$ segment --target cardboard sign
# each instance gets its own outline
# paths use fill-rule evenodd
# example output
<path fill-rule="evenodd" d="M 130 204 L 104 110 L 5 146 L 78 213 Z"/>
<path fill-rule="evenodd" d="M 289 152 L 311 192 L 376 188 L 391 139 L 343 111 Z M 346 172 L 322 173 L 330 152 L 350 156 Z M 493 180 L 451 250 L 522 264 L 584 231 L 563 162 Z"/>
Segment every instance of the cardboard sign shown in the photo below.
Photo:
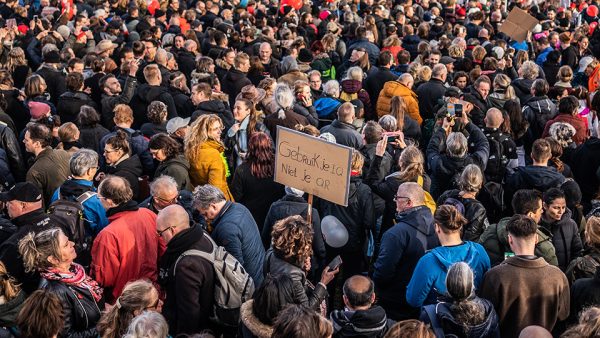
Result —
<path fill-rule="evenodd" d="M 533 17 L 523 10 L 517 7 L 514 7 L 509 14 L 506 20 L 502 24 L 499 31 L 504 33 L 513 39 L 518 42 L 523 42 L 527 37 L 527 33 L 530 31 L 539 23 L 538 20 Z"/>
<path fill-rule="evenodd" d="M 352 152 L 352 148 L 333 143 L 283 127 L 277 126 L 277 133 L 276 156 L 274 181 L 295 188 L 337 204 L 347 206 L 349 189 Z"/>

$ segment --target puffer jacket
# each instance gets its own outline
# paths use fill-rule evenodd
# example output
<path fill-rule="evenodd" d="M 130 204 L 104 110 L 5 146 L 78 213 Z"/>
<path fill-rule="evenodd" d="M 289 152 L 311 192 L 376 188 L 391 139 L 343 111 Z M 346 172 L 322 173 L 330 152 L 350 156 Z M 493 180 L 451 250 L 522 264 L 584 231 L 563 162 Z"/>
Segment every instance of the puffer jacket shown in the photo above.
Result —
<path fill-rule="evenodd" d="M 182 155 L 178 155 L 174 157 L 166 160 L 160 163 L 156 169 L 154 177 L 158 177 L 162 175 L 170 176 L 175 179 L 178 185 L 178 190 L 192 190 L 192 186 L 189 174 L 190 165 L 186 158 Z"/>
<path fill-rule="evenodd" d="M 223 192 L 227 200 L 233 201 L 233 197 L 230 191 L 227 183 L 227 179 L 229 171 L 226 162 L 222 156 L 224 149 L 223 145 L 213 140 L 203 142 L 196 150 L 194 160 L 188 158 L 190 165 L 189 175 L 193 186 L 208 184 L 215 186 Z"/>
<path fill-rule="evenodd" d="M 513 80 L 511 84 L 514 88 L 515 92 L 521 103 L 525 103 L 532 98 L 531 91 L 532 86 L 535 79 L 518 78 L 518 79 Z"/>
<path fill-rule="evenodd" d="M 550 221 L 543 216 L 540 221 L 540 225 L 539 229 L 547 235 L 551 239 L 554 246 L 559 265 L 562 271 L 565 271 L 572 260 L 581 256 L 583 251 L 583 246 L 577 224 L 571 219 L 571 211 L 567 208 L 559 221 Z"/>
<path fill-rule="evenodd" d="M 419 319 L 423 322 L 432 326 L 432 330 L 436 333 L 436 337 L 441 337 L 437 335 L 440 328 L 446 337 L 469 338 L 500 338 L 499 323 L 499 318 L 491 302 L 485 299 L 481 298 L 475 296 L 471 301 L 481 304 L 485 310 L 485 317 L 484 321 L 476 325 L 466 327 L 461 323 L 457 322 L 451 309 L 451 303 L 443 302 L 428 306 L 428 308 L 423 308 Z M 430 308 L 436 314 L 439 327 L 434 326 L 427 312 Z"/>
<path fill-rule="evenodd" d="M 326 133 L 330 133 L 336 137 L 336 143 L 357 149 L 359 149 L 363 146 L 364 142 L 362 136 L 358 133 L 353 125 L 346 123 L 336 119 L 330 125 L 326 126 L 321 129 L 321 134 Z"/>
<path fill-rule="evenodd" d="M 162 101 L 167 107 L 167 120 L 178 116 L 175 104 L 173 98 L 166 87 L 158 86 L 152 86 L 148 84 L 141 84 L 136 90 L 129 104 L 133 111 L 134 118 L 133 129 L 139 129 L 141 125 L 149 121 L 147 117 L 147 109 L 151 102 L 156 101 Z"/>
<path fill-rule="evenodd" d="M 317 114 L 320 119 L 328 119 L 332 120 L 336 118 L 337 109 L 341 104 L 339 99 L 324 95 L 316 100 L 314 104 Z"/>
<path fill-rule="evenodd" d="M 377 102 L 377 116 L 380 117 L 387 114 L 390 114 L 391 110 L 391 101 L 394 96 L 400 96 L 405 102 L 407 109 L 407 114 L 420 125 L 422 124 L 423 120 L 419 112 L 418 98 L 415 92 L 400 82 L 394 81 L 387 81 L 384 85 Z"/>
<path fill-rule="evenodd" d="M 473 145 L 473 151 L 460 158 L 451 157 L 447 154 L 440 151 L 441 145 L 445 143 L 446 136 L 444 128 L 439 128 L 433 135 L 427 147 L 426 155 L 426 159 L 432 181 L 431 188 L 431 195 L 436 200 L 442 193 L 456 185 L 456 178 L 468 164 L 477 164 L 484 172 L 489 154 L 489 142 L 481 130 L 472 123 L 468 123 L 465 128 L 469 135 L 468 143 Z"/>
<path fill-rule="evenodd" d="M 330 315 L 330 319 L 334 329 L 333 338 L 351 337 L 372 338 L 379 338 L 384 336 L 394 323 L 394 321 L 387 318 L 385 311 L 382 307 L 375 305 L 366 310 L 334 310 Z"/>
<path fill-rule="evenodd" d="M 42 279 L 41 283 L 41 287 L 55 294 L 61 301 L 65 315 L 64 318 L 64 325 L 59 337 L 78 338 L 94 338 L 98 337 L 96 326 L 101 316 L 104 305 L 102 300 L 99 305 L 89 291 L 85 288 L 66 284 L 60 281 Z"/>
<path fill-rule="evenodd" d="M 341 91 L 340 98 L 349 98 L 355 96 L 362 102 L 364 106 L 365 114 L 368 115 L 371 111 L 371 101 L 368 93 L 364 88 L 363 90 L 362 82 L 357 80 L 349 79 L 341 81 Z M 351 101 L 350 99 L 346 101 Z"/>
<path fill-rule="evenodd" d="M 492 266 L 497 265 L 503 262 L 505 258 L 505 253 L 512 252 L 508 242 L 508 234 L 506 226 L 511 218 L 507 217 L 500 220 L 497 224 L 493 224 L 486 228 L 480 238 L 480 242 L 484 247 L 490 259 Z M 535 250 L 535 255 L 544 258 L 550 265 L 558 266 L 558 261 L 555 249 L 550 237 L 545 234 L 538 228 L 537 232 L 538 240 Z"/>
<path fill-rule="evenodd" d="M 449 198 L 455 199 L 461 202 L 465 208 L 465 213 L 464 215 L 468 222 L 462 229 L 462 240 L 473 241 L 477 242 L 484 231 L 489 225 L 485 207 L 478 200 L 469 198 L 464 198 L 460 196 L 460 191 L 457 189 L 452 189 L 443 193 L 437 201 L 437 205 L 442 205 Z"/>
<path fill-rule="evenodd" d="M 287 275 L 292 279 L 293 285 L 293 294 L 294 302 L 311 308 L 317 312 L 320 308 L 320 304 L 328 295 L 327 290 L 323 285 L 319 283 L 315 285 L 313 290 L 311 291 L 310 283 L 307 279 L 306 274 L 300 266 L 289 262 L 276 256 L 272 249 L 269 249 L 265 255 L 263 273 L 265 277 L 268 274 L 283 274 Z"/>
<path fill-rule="evenodd" d="M 540 138 L 548 121 L 554 118 L 557 114 L 557 106 L 546 96 L 536 96 L 526 101 L 520 101 L 525 103 L 523 107 L 523 115 L 530 125 L 530 128 L 528 129 L 529 137 L 533 140 Z"/>

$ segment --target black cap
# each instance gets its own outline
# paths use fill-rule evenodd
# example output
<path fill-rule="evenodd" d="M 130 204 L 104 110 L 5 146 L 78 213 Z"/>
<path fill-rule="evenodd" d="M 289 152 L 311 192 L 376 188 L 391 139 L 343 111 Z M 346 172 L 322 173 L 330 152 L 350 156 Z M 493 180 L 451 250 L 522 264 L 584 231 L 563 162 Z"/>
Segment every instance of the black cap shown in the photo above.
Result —
<path fill-rule="evenodd" d="M 461 90 L 457 87 L 455 86 L 451 86 L 447 88 L 444 95 L 445 97 L 449 97 L 460 98 L 460 97 L 462 94 Z"/>
<path fill-rule="evenodd" d="M 305 63 L 311 63 L 313 60 L 313 56 L 311 51 L 305 48 L 301 48 L 298 54 L 298 61 Z"/>
<path fill-rule="evenodd" d="M 16 184 L 13 188 L 6 192 L 0 193 L 0 201 L 5 202 L 9 201 L 16 200 L 24 202 L 36 202 L 41 201 L 42 196 L 40 191 L 37 186 L 31 183 L 27 182 L 21 182 Z"/>

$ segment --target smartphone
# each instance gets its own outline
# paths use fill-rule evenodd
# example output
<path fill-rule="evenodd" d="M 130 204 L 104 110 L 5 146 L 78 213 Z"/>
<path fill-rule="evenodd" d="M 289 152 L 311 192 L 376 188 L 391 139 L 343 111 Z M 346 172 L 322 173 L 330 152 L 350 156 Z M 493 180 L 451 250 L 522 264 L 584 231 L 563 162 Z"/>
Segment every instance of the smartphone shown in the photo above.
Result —
<path fill-rule="evenodd" d="M 34 15 L 33 18 L 33 20 L 37 22 L 38 18 L 38 15 Z"/>
<path fill-rule="evenodd" d="M 456 116 L 456 104 L 454 103 L 448 102 L 447 105 L 447 117 L 451 117 L 452 118 Z"/>
<path fill-rule="evenodd" d="M 387 142 L 393 142 L 402 134 L 398 132 L 385 132 L 384 134 L 383 132 L 382 138 L 385 137 L 387 137 Z"/>
<path fill-rule="evenodd" d="M 462 117 L 463 113 L 463 104 L 461 103 L 456 103 L 458 104 L 454 104 L 454 113 L 456 117 Z"/>
<path fill-rule="evenodd" d="M 304 99 L 304 95 L 300 93 L 301 94 L 297 94 L 297 100 L 299 101 L 303 101 Z"/>
<path fill-rule="evenodd" d="M 335 257 L 328 265 L 329 270 L 332 271 L 337 269 L 343 263 L 341 258 L 339 255 Z"/>

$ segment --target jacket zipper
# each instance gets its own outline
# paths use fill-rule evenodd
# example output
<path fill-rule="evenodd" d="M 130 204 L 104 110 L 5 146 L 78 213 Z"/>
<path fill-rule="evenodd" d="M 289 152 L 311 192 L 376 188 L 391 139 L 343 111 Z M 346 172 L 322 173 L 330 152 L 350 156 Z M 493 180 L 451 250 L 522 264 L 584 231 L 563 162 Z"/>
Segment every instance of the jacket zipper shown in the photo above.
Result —
<path fill-rule="evenodd" d="M 76 292 L 75 291 L 72 287 L 69 287 L 69 288 L 72 292 L 77 300 L 83 311 L 85 315 L 86 321 L 86 328 L 88 328 L 89 324 L 88 314 L 87 313 L 84 307 L 78 297 Z"/>

